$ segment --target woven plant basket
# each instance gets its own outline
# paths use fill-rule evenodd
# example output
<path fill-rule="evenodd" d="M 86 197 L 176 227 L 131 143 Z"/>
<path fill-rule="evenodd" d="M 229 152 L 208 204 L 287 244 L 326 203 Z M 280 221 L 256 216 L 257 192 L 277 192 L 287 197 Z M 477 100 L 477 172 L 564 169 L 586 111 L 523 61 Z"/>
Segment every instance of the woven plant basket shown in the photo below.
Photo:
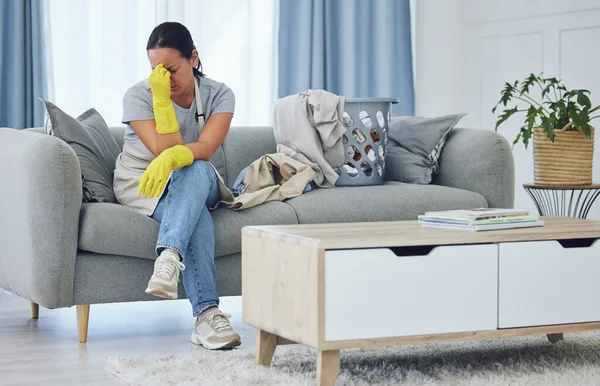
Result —
<path fill-rule="evenodd" d="M 534 128 L 533 144 L 534 162 L 534 178 L 535 184 L 542 185 L 590 185 L 592 181 L 592 171 L 594 147 L 594 128 L 591 132 L 591 138 L 587 138 L 581 131 L 566 131 L 574 124 L 570 122 L 563 128 L 556 131 L 554 142 L 547 138 L 541 127 Z"/>

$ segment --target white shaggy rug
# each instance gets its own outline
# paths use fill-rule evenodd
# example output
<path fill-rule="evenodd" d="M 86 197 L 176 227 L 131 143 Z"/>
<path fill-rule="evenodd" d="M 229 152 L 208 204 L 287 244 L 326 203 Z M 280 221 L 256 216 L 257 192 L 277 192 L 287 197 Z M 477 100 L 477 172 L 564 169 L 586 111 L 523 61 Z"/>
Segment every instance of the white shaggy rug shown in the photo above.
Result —
<path fill-rule="evenodd" d="M 479 341 L 389 347 L 377 349 L 341 351 L 341 370 L 336 385 L 535 385 L 600 385 L 600 332 L 595 332 L 565 334 L 565 340 L 551 345 L 544 335 Z M 300 345 L 278 346 L 271 368 L 254 365 L 254 353 L 246 349 L 216 352 L 200 349 L 186 355 L 155 357 L 111 357 L 106 370 L 132 385 L 314 385 L 316 377 L 316 356 L 314 350 Z"/>

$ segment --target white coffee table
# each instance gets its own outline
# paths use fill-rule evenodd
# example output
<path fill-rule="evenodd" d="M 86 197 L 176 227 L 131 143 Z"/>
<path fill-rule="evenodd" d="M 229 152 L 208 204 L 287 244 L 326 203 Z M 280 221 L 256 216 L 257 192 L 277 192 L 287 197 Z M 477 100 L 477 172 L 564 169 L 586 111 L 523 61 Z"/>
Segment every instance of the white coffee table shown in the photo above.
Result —
<path fill-rule="evenodd" d="M 560 340 L 564 332 L 600 329 L 600 241 L 600 221 L 557 217 L 544 217 L 545 227 L 481 232 L 426 228 L 413 221 L 245 227 L 242 231 L 242 286 L 244 322 L 257 328 L 256 363 L 269 366 L 277 344 L 300 343 L 317 349 L 317 384 L 331 386 L 340 372 L 340 349 L 545 334 L 553 342 Z"/>

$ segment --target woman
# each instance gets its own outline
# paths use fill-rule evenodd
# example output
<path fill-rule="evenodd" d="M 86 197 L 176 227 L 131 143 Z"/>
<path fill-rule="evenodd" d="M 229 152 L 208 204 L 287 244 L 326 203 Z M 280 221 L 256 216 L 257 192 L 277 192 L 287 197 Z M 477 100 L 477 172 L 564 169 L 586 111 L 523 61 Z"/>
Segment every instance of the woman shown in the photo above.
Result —
<path fill-rule="evenodd" d="M 189 31 L 181 23 L 167 22 L 156 27 L 150 35 L 146 50 L 153 70 L 148 79 L 135 84 L 126 93 L 123 100 L 123 122 L 126 126 L 123 151 L 117 161 L 114 179 L 115 195 L 120 202 L 141 212 L 160 222 L 159 234 L 156 246 L 157 259 L 146 292 L 159 297 L 176 299 L 179 274 L 183 270 L 183 283 L 193 309 L 193 315 L 197 318 L 191 340 L 209 349 L 220 349 L 240 345 L 240 336 L 230 327 L 229 316 L 218 309 L 219 298 L 216 292 L 214 253 L 214 226 L 209 210 L 219 204 L 222 179 L 208 161 L 225 139 L 233 116 L 235 102 L 233 92 L 225 85 L 207 78 L 202 73 L 199 58 Z"/>

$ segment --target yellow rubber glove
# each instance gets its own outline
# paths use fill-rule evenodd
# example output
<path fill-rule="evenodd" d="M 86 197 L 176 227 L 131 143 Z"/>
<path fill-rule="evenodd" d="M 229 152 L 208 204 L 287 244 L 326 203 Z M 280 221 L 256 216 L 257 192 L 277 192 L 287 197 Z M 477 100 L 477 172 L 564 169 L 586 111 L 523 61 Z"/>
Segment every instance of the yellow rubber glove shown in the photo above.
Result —
<path fill-rule="evenodd" d="M 175 145 L 175 146 L 165 150 L 151 162 L 142 176 L 139 180 L 138 194 L 145 198 L 149 196 L 151 198 L 159 196 L 164 189 L 170 174 L 172 171 L 192 164 L 194 160 L 194 156 L 192 152 L 188 147 L 181 145 Z"/>
<path fill-rule="evenodd" d="M 180 128 L 176 118 L 175 111 L 171 99 L 171 91 L 170 78 L 171 74 L 161 63 L 157 65 L 148 78 L 153 98 L 153 106 L 156 124 L 156 131 L 160 134 L 176 133 Z"/>

